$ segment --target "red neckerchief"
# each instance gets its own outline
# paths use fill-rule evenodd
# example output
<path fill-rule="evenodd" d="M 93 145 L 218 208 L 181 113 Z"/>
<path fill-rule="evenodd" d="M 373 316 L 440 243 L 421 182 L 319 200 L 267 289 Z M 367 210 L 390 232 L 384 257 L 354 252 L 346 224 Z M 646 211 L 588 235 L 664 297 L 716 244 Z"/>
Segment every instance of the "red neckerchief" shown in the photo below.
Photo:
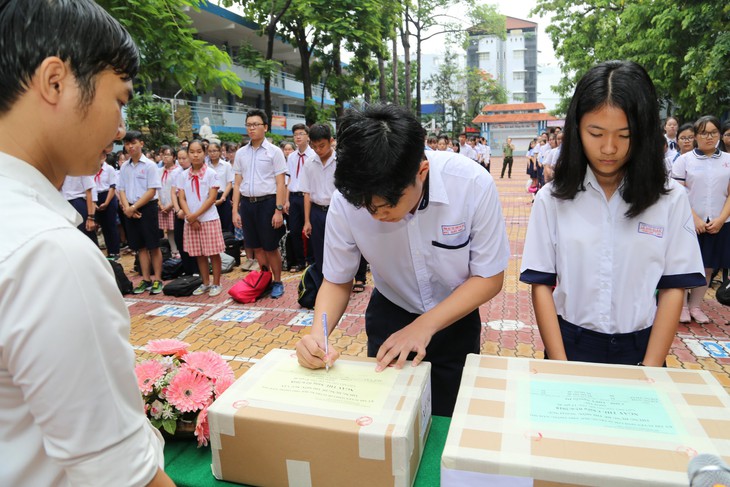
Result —
<path fill-rule="evenodd" d="M 200 178 L 204 177 L 206 170 L 206 166 L 207 165 L 203 164 L 198 174 L 194 174 L 191 166 L 189 173 L 189 179 L 191 179 L 191 186 L 196 192 L 198 198 L 201 202 L 202 200 L 200 193 Z"/>
<path fill-rule="evenodd" d="M 298 159 L 296 175 L 298 178 L 300 169 L 304 162 L 304 160 L 305 154 L 301 153 L 299 153 L 299 159 Z"/>
<path fill-rule="evenodd" d="M 170 169 L 165 168 L 162 175 L 161 180 L 162 185 L 164 185 L 167 178 L 170 172 L 174 171 L 175 167 L 174 166 Z"/>
<path fill-rule="evenodd" d="M 103 171 L 103 165 L 96 174 L 94 178 L 94 182 L 95 181 L 97 185 L 100 184 L 100 177 Z"/>

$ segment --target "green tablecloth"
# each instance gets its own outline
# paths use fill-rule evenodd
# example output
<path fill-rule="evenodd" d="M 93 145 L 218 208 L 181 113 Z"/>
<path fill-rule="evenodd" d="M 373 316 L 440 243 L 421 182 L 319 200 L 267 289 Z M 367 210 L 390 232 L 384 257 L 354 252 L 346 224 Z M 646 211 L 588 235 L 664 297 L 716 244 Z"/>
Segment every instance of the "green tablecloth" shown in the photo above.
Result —
<path fill-rule="evenodd" d="M 211 453 L 210 448 L 197 448 L 195 439 L 184 441 L 167 441 L 165 449 L 166 472 L 179 487 L 208 487 L 239 486 L 241 485 L 216 480 L 211 473 Z M 419 468 L 415 484 L 416 487 L 440 486 L 440 460 L 445 443 L 451 419 L 443 417 L 434 416 L 422 459 Z"/>

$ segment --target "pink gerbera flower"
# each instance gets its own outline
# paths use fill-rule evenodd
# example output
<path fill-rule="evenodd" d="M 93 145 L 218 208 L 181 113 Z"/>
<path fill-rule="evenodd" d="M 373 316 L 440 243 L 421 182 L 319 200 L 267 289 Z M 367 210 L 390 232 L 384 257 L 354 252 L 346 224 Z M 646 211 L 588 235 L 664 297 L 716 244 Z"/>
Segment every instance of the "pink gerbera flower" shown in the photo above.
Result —
<path fill-rule="evenodd" d="M 228 376 L 223 376 L 215 380 L 215 394 L 217 398 L 235 381 L 235 377 L 232 375 Z"/>
<path fill-rule="evenodd" d="M 197 438 L 198 446 L 199 447 L 208 445 L 208 441 L 210 436 L 209 425 L 207 418 L 207 406 L 200 411 L 197 417 L 196 425 L 194 433 Z"/>
<path fill-rule="evenodd" d="M 160 339 L 156 340 L 152 340 L 148 342 L 145 348 L 149 353 L 155 353 L 167 356 L 168 355 L 173 355 L 182 356 L 186 352 L 190 345 L 188 343 L 174 339 Z"/>
<path fill-rule="evenodd" d="M 212 393 L 212 382 L 204 376 L 200 375 L 192 369 L 187 369 L 181 369 L 179 373 L 172 379 L 167 389 L 166 394 L 167 400 L 181 412 L 191 412 L 199 410 L 206 406 Z"/>
<path fill-rule="evenodd" d="M 153 390 L 154 385 L 165 373 L 165 366 L 156 360 L 148 360 L 138 364 L 135 368 L 135 373 L 137 377 L 139 390 L 146 395 L 150 394 Z"/>
<path fill-rule="evenodd" d="M 191 368 L 211 379 L 216 379 L 225 376 L 234 376 L 230 367 L 222 357 L 216 353 L 211 351 L 195 352 L 188 353 L 181 359 L 187 364 L 184 368 Z"/>

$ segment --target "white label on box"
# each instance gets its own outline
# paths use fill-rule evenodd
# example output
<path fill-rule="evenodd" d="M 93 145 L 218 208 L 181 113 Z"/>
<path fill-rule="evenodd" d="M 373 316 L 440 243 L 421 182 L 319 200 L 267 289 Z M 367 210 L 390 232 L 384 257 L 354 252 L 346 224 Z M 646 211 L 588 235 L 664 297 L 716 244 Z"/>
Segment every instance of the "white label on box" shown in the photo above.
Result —
<path fill-rule="evenodd" d="M 432 403 L 431 382 L 430 377 L 428 377 L 425 384 L 424 391 L 421 397 L 421 420 L 420 437 L 421 443 L 423 443 L 424 438 L 429 421 L 431 417 L 432 411 Z"/>
<path fill-rule="evenodd" d="M 292 460 L 287 459 L 286 462 L 287 467 L 288 483 L 289 487 L 312 487 L 311 475 L 309 462 Z"/>
<path fill-rule="evenodd" d="M 442 464 L 441 471 L 441 487 L 472 487 L 477 485 L 495 487 L 533 487 L 534 482 L 532 478 L 519 477 L 482 473 L 456 470 L 445 468 Z"/>

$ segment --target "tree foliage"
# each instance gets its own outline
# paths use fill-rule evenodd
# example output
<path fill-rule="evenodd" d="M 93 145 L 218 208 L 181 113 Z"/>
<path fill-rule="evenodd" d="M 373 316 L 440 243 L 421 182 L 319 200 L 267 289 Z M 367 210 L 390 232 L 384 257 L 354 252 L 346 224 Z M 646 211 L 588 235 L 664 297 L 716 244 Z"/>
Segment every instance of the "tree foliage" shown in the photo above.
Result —
<path fill-rule="evenodd" d="M 127 106 L 127 118 L 126 122 L 128 130 L 137 130 L 143 132 L 146 146 L 153 149 L 156 149 L 163 145 L 174 145 L 178 143 L 177 132 L 177 126 L 172 122 L 171 113 L 171 106 L 164 102 L 155 99 L 149 94 L 145 94 L 134 97 Z"/>
<path fill-rule="evenodd" d="M 620 0 L 538 0 L 534 13 L 552 15 L 552 23 L 546 30 L 550 36 L 564 76 L 556 89 L 562 98 L 558 111 L 564 112 L 577 80 L 589 69 L 597 63 L 613 59 L 626 59 L 638 62 L 647 70 L 655 84 L 659 95 L 669 112 L 688 120 L 710 113 L 719 115 L 730 109 L 730 62 L 730 33 L 727 28 L 730 23 L 730 4 L 716 0 L 706 0 L 694 2 L 679 2 L 667 0 L 638 1 Z"/>
<path fill-rule="evenodd" d="M 239 78 L 232 72 L 224 68 L 231 66 L 231 60 L 228 54 L 215 46 L 196 38 L 196 31 L 192 26 L 192 19 L 182 10 L 186 8 L 198 9 L 203 0 L 96 0 L 104 8 L 128 30 L 140 49 L 142 60 L 138 81 L 146 85 L 156 82 L 163 86 L 178 85 L 184 92 L 193 94 L 212 90 L 219 87 L 238 96 L 242 94 Z"/>

